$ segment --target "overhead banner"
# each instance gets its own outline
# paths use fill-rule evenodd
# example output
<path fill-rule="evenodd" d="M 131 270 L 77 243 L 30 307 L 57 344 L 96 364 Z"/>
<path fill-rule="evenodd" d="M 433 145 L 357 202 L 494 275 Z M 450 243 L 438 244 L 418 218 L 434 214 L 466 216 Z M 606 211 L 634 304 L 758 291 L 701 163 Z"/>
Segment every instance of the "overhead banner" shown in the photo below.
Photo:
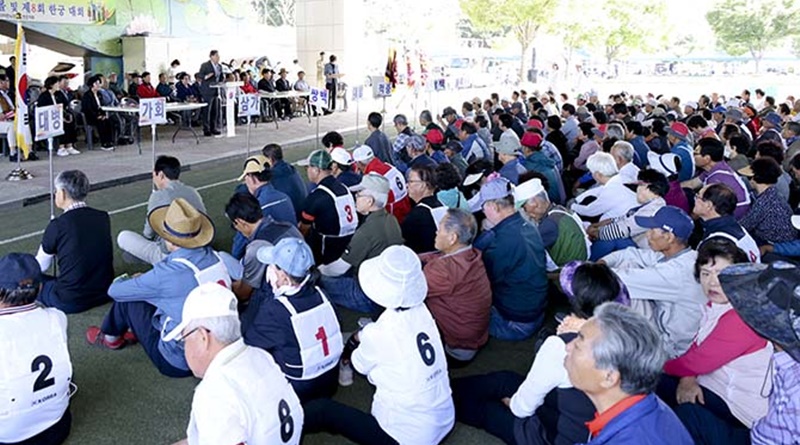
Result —
<path fill-rule="evenodd" d="M 0 20 L 30 22 L 53 23 L 86 24 L 102 24 L 109 20 L 114 14 L 114 9 L 107 6 L 108 1 L 102 0 L 48 0 L 18 1 L 0 0 Z"/>

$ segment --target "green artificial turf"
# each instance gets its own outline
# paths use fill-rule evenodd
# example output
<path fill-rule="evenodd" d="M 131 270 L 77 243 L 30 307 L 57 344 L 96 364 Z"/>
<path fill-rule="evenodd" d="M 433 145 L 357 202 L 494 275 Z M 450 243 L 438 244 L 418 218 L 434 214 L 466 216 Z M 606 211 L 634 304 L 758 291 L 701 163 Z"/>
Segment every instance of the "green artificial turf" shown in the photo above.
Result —
<path fill-rule="evenodd" d="M 193 390 L 198 381 L 192 378 L 172 379 L 160 375 L 139 346 L 132 346 L 116 351 L 103 350 L 87 344 L 83 335 L 89 325 L 99 325 L 109 305 L 83 313 L 69 316 L 69 347 L 74 369 L 74 380 L 79 389 L 71 401 L 73 425 L 68 444 L 77 445 L 100 444 L 168 444 L 183 438 L 188 421 Z M 480 353 L 475 362 L 465 369 L 450 371 L 451 378 L 500 370 L 513 370 L 525 375 L 533 359 L 534 340 L 511 343 L 490 339 L 489 343 Z M 0 239 L 6 239 L 45 228 L 50 205 L 46 202 L 23 208 L 3 211 Z M 151 185 L 147 180 L 91 193 L 87 202 L 93 207 L 110 211 L 146 202 Z M 229 250 L 233 232 L 223 214 L 223 209 L 236 184 L 232 182 L 204 189 L 200 192 L 217 229 L 214 247 L 219 250 Z M 183 173 L 181 179 L 188 184 L 198 187 L 234 178 L 239 174 L 241 159 L 197 167 Z M 335 399 L 366 411 L 370 409 L 373 387 L 362 377 L 357 377 L 354 385 L 339 389 Z M 144 206 L 112 215 L 112 232 L 114 236 L 122 230 L 141 231 L 146 210 Z M 487 434 L 458 423 L 445 444 L 491 444 L 500 442 Z M 35 237 L 0 246 L 0 256 L 15 251 L 35 253 L 41 237 Z M 143 272 L 148 268 L 123 263 L 119 249 L 115 249 L 115 269 L 117 274 Z M 307 437 L 304 445 L 350 443 L 340 437 L 318 434 Z M 343 332 L 356 330 L 357 314 L 345 310 L 340 312 Z M 306 155 L 312 149 L 306 146 L 286 149 L 286 158 L 290 163 Z"/>

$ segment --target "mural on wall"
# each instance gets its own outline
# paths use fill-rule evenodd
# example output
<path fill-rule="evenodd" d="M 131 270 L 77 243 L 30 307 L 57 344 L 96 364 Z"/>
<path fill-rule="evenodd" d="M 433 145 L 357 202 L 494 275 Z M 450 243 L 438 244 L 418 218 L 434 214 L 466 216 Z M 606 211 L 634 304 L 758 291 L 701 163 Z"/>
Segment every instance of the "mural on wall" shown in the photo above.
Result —
<path fill-rule="evenodd" d="M 261 35 L 266 31 L 275 31 L 275 27 L 293 27 L 295 23 L 295 0 L 92 0 L 92 3 L 103 3 L 108 16 L 101 24 L 93 25 L 26 23 L 26 27 L 108 56 L 122 56 L 121 35 L 157 35 L 190 38 L 202 45 L 206 41 L 210 43 L 220 36 L 239 38 L 252 38 Z"/>

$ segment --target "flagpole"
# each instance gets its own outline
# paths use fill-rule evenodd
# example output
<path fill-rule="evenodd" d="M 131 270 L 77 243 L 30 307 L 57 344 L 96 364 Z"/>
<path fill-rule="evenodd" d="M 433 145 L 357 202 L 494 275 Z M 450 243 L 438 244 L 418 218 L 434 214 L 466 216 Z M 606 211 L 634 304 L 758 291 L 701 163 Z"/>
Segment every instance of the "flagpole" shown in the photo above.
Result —
<path fill-rule="evenodd" d="M 14 84 L 15 84 L 14 113 L 14 120 L 12 124 L 16 136 L 15 147 L 16 145 L 17 163 L 16 168 L 9 173 L 6 178 L 9 181 L 15 181 L 26 180 L 33 177 L 21 167 L 21 159 L 23 155 L 23 151 L 18 142 L 20 137 L 26 137 L 18 131 L 18 120 L 23 118 L 19 114 L 21 108 L 19 104 L 22 100 L 24 106 L 24 100 L 19 90 L 20 84 L 19 80 L 20 68 L 25 57 L 25 49 L 20 40 L 23 33 L 21 21 L 23 16 L 18 12 L 15 16 L 15 20 L 17 28 L 15 47 L 15 59 L 16 59 Z M 12 147 L 8 147 L 10 152 Z"/>

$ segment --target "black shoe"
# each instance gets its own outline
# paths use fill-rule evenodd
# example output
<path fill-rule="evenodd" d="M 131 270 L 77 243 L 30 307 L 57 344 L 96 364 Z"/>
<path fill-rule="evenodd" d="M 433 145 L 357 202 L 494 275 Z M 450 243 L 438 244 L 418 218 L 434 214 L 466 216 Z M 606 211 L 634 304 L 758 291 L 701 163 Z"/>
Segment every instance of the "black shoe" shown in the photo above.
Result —
<path fill-rule="evenodd" d="M 40 159 L 37 154 L 33 151 L 30 151 L 27 158 L 27 161 L 35 161 Z"/>
<path fill-rule="evenodd" d="M 207 137 L 212 136 L 212 132 L 208 131 L 203 131 L 203 135 Z"/>
<path fill-rule="evenodd" d="M 14 163 L 17 162 L 17 154 L 14 154 L 9 156 L 9 161 Z"/>
<path fill-rule="evenodd" d="M 220 135 L 221 133 L 221 132 L 217 130 L 213 130 L 212 129 L 211 134 L 216 135 Z"/>
<path fill-rule="evenodd" d="M 333 114 L 333 112 L 329 110 L 324 110 L 323 113 L 324 117 L 325 116 L 332 114 Z"/>

